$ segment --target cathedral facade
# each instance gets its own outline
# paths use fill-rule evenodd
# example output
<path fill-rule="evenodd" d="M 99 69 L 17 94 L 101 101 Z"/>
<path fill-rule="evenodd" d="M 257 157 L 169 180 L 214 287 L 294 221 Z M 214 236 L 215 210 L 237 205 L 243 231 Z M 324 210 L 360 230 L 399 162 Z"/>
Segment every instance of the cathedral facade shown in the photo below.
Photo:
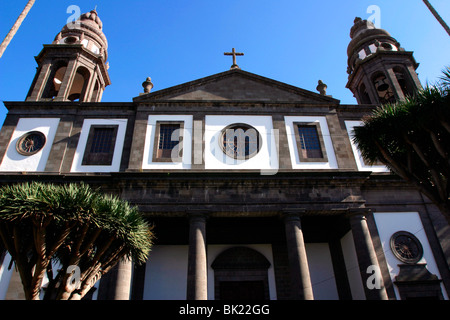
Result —
<path fill-rule="evenodd" d="M 25 101 L 5 102 L 8 113 L 0 133 L 0 184 L 34 181 L 57 183 L 84 182 L 107 193 L 114 194 L 136 206 L 154 227 L 156 239 L 147 263 L 140 267 L 126 260 L 99 280 L 89 299 L 177 300 L 219 300 L 240 299 L 281 300 L 448 299 L 450 291 L 450 227 L 436 207 L 413 187 L 391 173 L 381 164 L 367 165 L 352 140 L 352 129 L 379 104 L 401 100 L 421 88 L 416 72 L 418 66 L 411 52 L 404 49 L 387 31 L 375 28 L 372 22 L 356 18 L 350 32 L 348 51 L 348 88 L 357 98 L 357 105 L 344 105 L 326 93 L 326 85 L 319 81 L 316 93 L 242 70 L 236 62 L 237 51 L 232 50 L 233 62 L 230 70 L 154 92 L 150 77 L 143 84 L 143 92 L 129 102 L 101 102 L 102 93 L 110 83 L 107 59 L 108 45 L 98 13 L 94 10 L 81 16 L 76 27 L 64 27 L 51 44 L 45 45 L 36 58 L 38 68 Z M 23 295 L 19 278 L 7 254 L 0 258 L 0 299 L 22 299 Z"/>

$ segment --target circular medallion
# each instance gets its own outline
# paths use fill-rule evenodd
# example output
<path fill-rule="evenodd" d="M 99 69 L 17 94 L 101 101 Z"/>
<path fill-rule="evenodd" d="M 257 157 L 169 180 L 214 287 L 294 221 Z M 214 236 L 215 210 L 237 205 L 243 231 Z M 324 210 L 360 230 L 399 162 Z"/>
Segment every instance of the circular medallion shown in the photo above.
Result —
<path fill-rule="evenodd" d="M 400 231 L 395 233 L 391 236 L 390 243 L 391 249 L 395 256 L 401 261 L 405 263 L 412 264 L 416 263 L 422 258 L 423 254 L 423 249 L 421 244 L 419 240 L 411 233 L 404 231 Z"/>
<path fill-rule="evenodd" d="M 41 150 L 44 146 L 46 142 L 46 137 L 42 132 L 36 131 L 31 131 L 21 136 L 17 142 L 16 147 L 17 152 L 22 155 L 27 156 L 35 154 Z"/>
<path fill-rule="evenodd" d="M 253 127 L 249 125 L 240 123 L 236 123 L 225 127 L 222 131 L 220 142 L 223 152 L 230 157 L 236 159 L 241 160 L 245 160 L 249 159 L 257 154 L 261 148 L 262 140 L 258 131 Z"/>

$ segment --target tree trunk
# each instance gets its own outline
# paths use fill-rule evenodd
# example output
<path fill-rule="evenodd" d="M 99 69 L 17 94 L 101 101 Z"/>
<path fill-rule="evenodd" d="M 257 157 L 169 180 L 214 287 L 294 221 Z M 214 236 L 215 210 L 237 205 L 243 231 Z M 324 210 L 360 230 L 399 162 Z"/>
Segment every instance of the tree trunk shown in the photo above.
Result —
<path fill-rule="evenodd" d="M 447 201 L 447 203 L 435 204 L 439 209 L 450 226 L 450 206 Z"/>
<path fill-rule="evenodd" d="M 4 52 L 21 25 L 23 21 L 32 7 L 35 1 L 36 0 L 29 0 L 27 4 L 9 32 L 3 41 L 0 46 L 0 58 L 1 58 Z"/>
<path fill-rule="evenodd" d="M 440 16 L 434 8 L 430 3 L 428 0 L 423 0 L 423 1 L 428 8 L 432 13 L 438 21 L 449 35 L 450 35 L 450 29 L 448 25 L 445 22 Z"/>

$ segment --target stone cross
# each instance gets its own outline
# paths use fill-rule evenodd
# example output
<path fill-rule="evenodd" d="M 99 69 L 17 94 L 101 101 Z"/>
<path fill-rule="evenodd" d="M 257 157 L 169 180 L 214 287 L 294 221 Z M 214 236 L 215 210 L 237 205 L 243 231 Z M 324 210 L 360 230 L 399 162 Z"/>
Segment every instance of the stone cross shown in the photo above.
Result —
<path fill-rule="evenodd" d="M 225 52 L 224 55 L 229 56 L 233 56 L 233 66 L 232 64 L 231 69 L 240 69 L 236 62 L 236 56 L 242 56 L 245 54 L 243 53 L 239 53 L 235 51 L 235 48 L 232 48 L 232 52 Z"/>

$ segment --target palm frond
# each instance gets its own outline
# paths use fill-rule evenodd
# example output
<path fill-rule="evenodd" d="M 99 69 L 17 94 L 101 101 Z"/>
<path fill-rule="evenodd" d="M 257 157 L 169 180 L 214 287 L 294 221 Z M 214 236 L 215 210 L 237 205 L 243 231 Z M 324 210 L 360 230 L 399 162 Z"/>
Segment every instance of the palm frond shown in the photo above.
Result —
<path fill-rule="evenodd" d="M 442 71 L 443 75 L 439 78 L 441 81 L 442 87 L 444 87 L 447 91 L 447 93 L 449 89 L 450 91 L 450 67 L 447 67 Z"/>
<path fill-rule="evenodd" d="M 6 185 L 0 188 L 0 227 L 2 232 L 16 230 L 19 239 L 13 240 L 20 243 L 20 251 L 12 254 L 13 260 L 22 259 L 18 255 L 25 256 L 25 265 L 33 264 L 39 254 L 36 250 L 36 230 L 45 228 L 45 236 L 38 239 L 40 248 L 45 245 L 45 252 L 49 255 L 50 263 L 58 263 L 66 268 L 74 263 L 87 270 L 94 270 L 96 265 L 100 265 L 103 270 L 108 270 L 124 255 L 133 260 L 137 265 L 146 262 L 153 242 L 153 232 L 137 208 L 115 196 L 106 195 L 97 190 L 93 190 L 88 184 L 66 184 L 60 185 L 31 182 L 22 184 Z M 14 234 L 5 234 L 6 239 L 14 239 Z M 49 279 L 56 291 L 56 282 Z M 11 249 L 18 245 L 9 243 Z M 4 246 L 0 245 L 0 254 Z M 34 276 L 29 274 L 30 279 Z"/>

